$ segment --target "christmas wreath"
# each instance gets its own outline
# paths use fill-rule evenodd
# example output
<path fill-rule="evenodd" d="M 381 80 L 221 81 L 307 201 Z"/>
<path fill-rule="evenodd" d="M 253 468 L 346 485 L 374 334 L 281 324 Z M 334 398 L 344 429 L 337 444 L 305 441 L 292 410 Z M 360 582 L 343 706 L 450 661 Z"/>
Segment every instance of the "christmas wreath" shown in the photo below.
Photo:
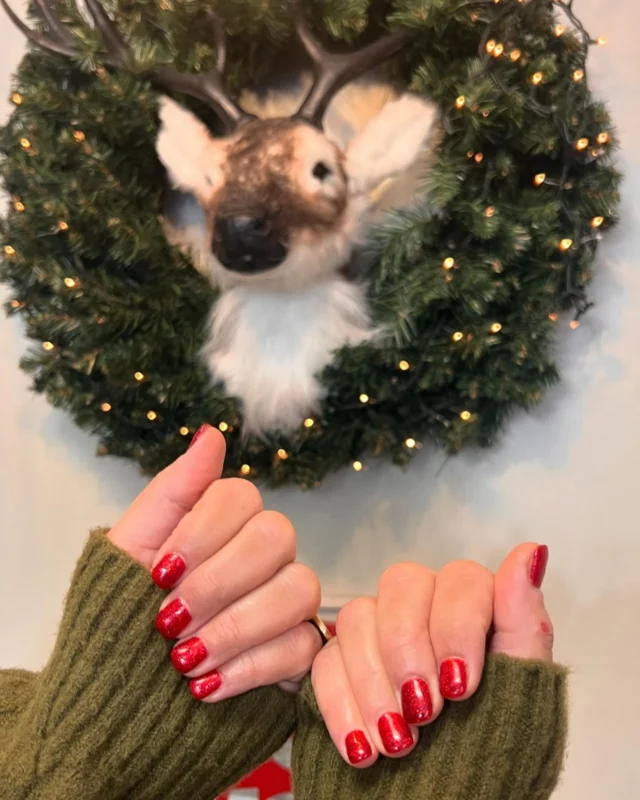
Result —
<path fill-rule="evenodd" d="M 71 0 L 35 0 L 29 24 L 33 40 L 58 43 L 56 54 L 31 46 L 15 77 L 11 99 L 16 108 L 2 134 L 2 178 L 11 203 L 1 228 L 3 255 L 0 278 L 12 288 L 7 313 L 20 316 L 35 344 L 22 362 L 36 390 L 101 438 L 98 453 L 135 459 L 147 473 L 155 473 L 185 450 L 192 434 L 205 421 L 218 425 L 228 440 L 227 473 L 248 475 L 276 486 L 292 482 L 310 488 L 345 464 L 360 472 L 374 454 L 406 465 L 422 442 L 431 441 L 455 453 L 467 444 L 491 445 L 510 412 L 537 404 L 557 377 L 553 349 L 563 311 L 574 329 L 590 304 L 586 293 L 598 240 L 616 222 L 619 176 L 610 163 L 616 139 L 606 108 L 589 94 L 586 59 L 593 41 L 573 12 L 573 0 L 321 0 L 303 5 L 308 27 L 330 52 L 343 52 L 373 43 L 389 31 L 403 31 L 408 43 L 384 66 L 389 75 L 439 108 L 439 137 L 418 204 L 387 215 L 372 237 L 366 282 L 372 319 L 387 335 L 339 349 L 322 374 L 321 407 L 293 430 L 249 435 L 243 428 L 243 404 L 211 380 L 200 356 L 216 291 L 183 250 L 170 244 L 161 217 L 166 205 L 166 174 L 156 155 L 159 97 L 149 76 L 167 67 L 188 75 L 206 74 L 224 59 L 211 34 L 211 0 L 112 0 L 105 9 L 87 2 L 96 25 L 82 15 Z M 265 82 L 281 62 L 298 57 L 290 4 L 281 0 L 218 0 L 214 12 L 228 34 L 226 81 L 233 92 Z M 195 101 L 179 96 L 216 132 L 224 118 Z M 127 69 L 114 69 L 104 49 L 125 42 Z"/>

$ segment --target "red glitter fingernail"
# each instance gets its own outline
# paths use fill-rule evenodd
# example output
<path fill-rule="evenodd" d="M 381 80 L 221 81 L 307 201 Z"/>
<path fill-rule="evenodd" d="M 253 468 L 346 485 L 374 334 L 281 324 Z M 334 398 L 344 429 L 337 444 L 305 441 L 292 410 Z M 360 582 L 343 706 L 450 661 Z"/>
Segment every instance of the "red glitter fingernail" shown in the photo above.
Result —
<path fill-rule="evenodd" d="M 536 588 L 541 588 L 544 579 L 549 556 L 549 548 L 545 545 L 540 545 L 535 550 L 532 557 L 529 574 L 531 584 Z"/>
<path fill-rule="evenodd" d="M 194 436 L 189 446 L 190 450 L 212 426 L 206 423 L 199 428 L 199 429 Z"/>
<path fill-rule="evenodd" d="M 430 720 L 433 713 L 433 707 L 432 700 L 428 684 L 421 678 L 414 678 L 408 680 L 402 685 L 401 692 L 403 715 L 407 723 L 412 724 L 421 724 Z"/>
<path fill-rule="evenodd" d="M 182 557 L 173 553 L 168 553 L 161 559 L 151 572 L 151 576 L 155 584 L 160 588 L 166 590 L 172 589 L 177 583 L 186 570 L 186 564 Z"/>
<path fill-rule="evenodd" d="M 216 669 L 198 678 L 191 680 L 189 685 L 192 696 L 196 699 L 200 700 L 207 697 L 219 689 L 222 683 L 222 679 L 220 674 Z"/>
<path fill-rule="evenodd" d="M 368 759 L 372 756 L 372 748 L 365 734 L 362 730 L 354 730 L 347 735 L 345 741 L 347 756 L 351 764 L 357 764 Z"/>
<path fill-rule="evenodd" d="M 461 697 L 467 692 L 467 674 L 465 660 L 458 658 L 450 658 L 443 661 L 440 668 L 440 690 L 442 695 L 447 699 L 456 699 Z"/>
<path fill-rule="evenodd" d="M 156 618 L 155 622 L 157 630 L 167 639 L 174 639 L 179 637 L 192 620 L 192 617 L 187 607 L 180 598 L 174 600 L 168 605 L 160 611 Z"/>
<path fill-rule="evenodd" d="M 388 753 L 397 753 L 412 747 L 414 743 L 411 732 L 406 722 L 399 713 L 389 712 L 381 716 L 378 721 L 378 728 L 381 740 L 385 749 Z"/>
<path fill-rule="evenodd" d="M 171 660 L 173 665 L 178 672 L 185 674 L 192 670 L 206 658 L 208 654 L 206 646 L 200 638 L 193 637 L 174 647 L 171 653 Z"/>

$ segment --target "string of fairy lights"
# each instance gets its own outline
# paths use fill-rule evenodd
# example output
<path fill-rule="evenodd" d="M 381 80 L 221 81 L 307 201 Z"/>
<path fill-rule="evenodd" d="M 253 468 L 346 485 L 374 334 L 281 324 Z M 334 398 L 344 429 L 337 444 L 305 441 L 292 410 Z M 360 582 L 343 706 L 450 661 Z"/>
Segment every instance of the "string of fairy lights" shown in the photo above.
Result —
<path fill-rule="evenodd" d="M 479 46 L 480 61 L 478 68 L 470 77 L 471 81 L 489 72 L 504 92 L 510 92 L 492 67 L 495 63 L 505 59 L 514 64 L 523 62 L 524 50 L 491 37 L 492 26 L 488 24 Z M 553 0 L 554 4 L 566 15 L 570 28 L 558 21 L 553 28 L 553 35 L 558 38 L 568 35 L 579 37 L 583 52 L 583 64 L 572 71 L 570 80 L 577 85 L 587 82 L 586 58 L 590 46 L 605 46 L 605 37 L 591 38 L 573 11 L 573 0 Z M 574 224 L 574 232 L 569 232 L 559 240 L 557 247 L 560 253 L 567 253 L 580 247 L 593 245 L 600 237 L 599 230 L 607 220 L 603 213 L 588 220 L 576 219 L 571 208 L 563 204 L 566 214 Z M 562 133 L 575 151 L 589 159 L 598 159 L 612 140 L 611 133 L 603 129 L 593 141 L 583 135 L 571 142 L 566 131 Z M 565 166 L 563 174 L 555 178 L 541 171 L 531 177 L 534 188 L 555 187 L 562 199 L 562 190 L 570 187 Z M 451 114 L 480 111 L 486 118 L 490 113 L 470 105 L 468 96 L 458 95 L 443 118 L 444 129 L 451 130 Z M 534 93 L 536 89 L 545 83 L 546 77 L 542 71 L 536 70 L 527 77 L 533 91 L 527 102 L 539 113 L 553 115 L 553 109 L 544 107 Z M 453 271 L 461 267 L 453 256 L 447 255 L 442 261 L 445 280 L 453 281 Z M 20 136 L 18 146 L 32 157 L 40 154 L 37 145 L 27 136 Z M 74 142 L 82 147 L 87 155 L 91 155 L 91 149 L 82 130 L 75 128 L 71 134 Z M 577 316 L 568 324 L 573 331 L 580 326 L 580 317 L 590 305 L 577 299 Z M 65 288 L 70 291 L 82 289 L 82 282 L 77 276 L 69 275 L 63 281 Z M 407 451 L 418 451 L 422 445 L 414 436 L 408 436 L 403 442 Z M 59 218 L 53 224 L 54 233 L 70 233 L 69 222 Z M 469 340 L 473 335 L 460 330 L 450 336 L 453 345 Z M 133 373 L 132 377 L 136 384 L 148 383 L 153 379 L 140 369 Z M 23 214 L 27 209 L 22 198 L 12 197 L 12 207 L 16 214 Z M 289 451 L 279 447 L 274 453 L 274 463 L 282 463 L 290 458 Z M 496 320 L 488 325 L 487 331 L 490 336 L 499 336 L 503 329 L 502 323 Z M 221 419 L 216 427 L 224 434 L 234 433 L 234 423 Z M 161 419 L 161 412 L 154 408 L 146 410 L 145 417 L 148 422 L 154 423 Z M 8 260 L 20 258 L 13 244 L 5 244 L 3 253 Z M 376 401 L 367 391 L 362 391 L 357 399 L 360 405 L 367 406 Z M 459 413 L 459 419 L 464 423 L 473 423 L 474 415 L 470 409 L 463 408 Z M 56 343 L 46 340 L 40 344 L 47 354 L 54 354 L 60 350 Z M 112 401 L 102 399 L 98 404 L 102 413 L 109 414 L 115 411 Z M 322 422 L 309 416 L 302 424 L 303 430 L 312 431 Z M 485 163 L 485 153 L 470 151 L 466 155 L 478 165 Z M 413 369 L 409 360 L 401 359 L 396 366 L 398 371 L 406 374 Z M 16 297 L 8 303 L 15 312 L 25 309 L 27 304 Z M 510 0 L 487 0 L 487 5 L 501 5 L 505 13 L 509 13 Z M 193 435 L 195 427 L 184 425 L 176 431 L 181 438 Z M 17 107 L 23 106 L 24 99 L 19 91 L 11 93 L 11 101 Z M 253 474 L 252 466 L 245 462 L 238 471 L 244 478 Z M 368 468 L 361 460 L 353 460 L 352 469 L 359 474 Z M 495 215 L 495 208 L 489 204 L 484 211 L 485 218 L 490 219 Z M 108 80 L 108 74 L 102 66 L 95 70 L 102 80 Z M 551 312 L 548 319 L 555 324 L 559 319 L 558 312 Z M 587 225 L 590 230 L 590 235 L 581 236 L 578 232 Z M 480 20 L 480 12 L 475 11 L 470 14 L 473 22 Z M 97 324 L 104 324 L 104 317 L 96 317 Z M 495 23 L 502 17 L 500 13 L 491 20 Z M 525 4 L 525 0 L 512 0 L 519 4 Z M 574 287 L 569 286 L 569 291 L 575 291 Z"/>

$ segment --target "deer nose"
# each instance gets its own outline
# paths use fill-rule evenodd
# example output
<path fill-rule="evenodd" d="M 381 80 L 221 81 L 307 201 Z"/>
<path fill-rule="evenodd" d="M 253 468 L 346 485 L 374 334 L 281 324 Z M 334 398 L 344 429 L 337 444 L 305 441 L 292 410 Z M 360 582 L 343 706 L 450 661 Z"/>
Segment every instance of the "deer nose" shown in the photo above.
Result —
<path fill-rule="evenodd" d="M 260 216 L 240 215 L 236 216 L 221 216 L 216 220 L 213 239 L 213 253 L 224 267 L 230 270 L 249 274 L 262 272 L 276 267 L 284 261 L 287 255 L 287 248 L 274 233 L 266 217 Z"/>

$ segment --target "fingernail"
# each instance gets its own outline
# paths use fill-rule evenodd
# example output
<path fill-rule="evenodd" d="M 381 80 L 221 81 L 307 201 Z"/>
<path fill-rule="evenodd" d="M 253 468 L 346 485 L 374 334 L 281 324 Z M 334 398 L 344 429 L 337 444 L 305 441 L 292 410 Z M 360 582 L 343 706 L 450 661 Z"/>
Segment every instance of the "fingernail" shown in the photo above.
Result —
<path fill-rule="evenodd" d="M 189 446 L 190 450 L 197 442 L 212 426 L 206 423 L 199 428 L 199 429 L 194 436 Z"/>
<path fill-rule="evenodd" d="M 160 588 L 166 590 L 172 589 L 186 570 L 186 564 L 182 557 L 176 554 L 167 553 L 152 570 L 151 575 L 153 582 Z"/>
<path fill-rule="evenodd" d="M 167 639 L 176 639 L 182 633 L 192 620 L 192 617 L 187 607 L 181 599 L 175 599 L 159 612 L 156 618 L 155 622 L 157 630 Z"/>
<path fill-rule="evenodd" d="M 381 740 L 385 749 L 388 753 L 397 753 L 413 746 L 413 740 L 411 732 L 406 722 L 399 713 L 389 712 L 381 716 L 378 721 L 378 728 Z"/>
<path fill-rule="evenodd" d="M 467 674 L 465 660 L 458 658 L 450 658 L 443 661 L 440 668 L 440 690 L 442 695 L 447 699 L 456 699 L 461 697 L 466 693 L 467 687 Z"/>
<path fill-rule="evenodd" d="M 173 665 L 178 672 L 185 674 L 192 670 L 206 658 L 208 654 L 207 649 L 203 641 L 197 637 L 193 637 L 173 648 L 171 655 L 171 660 Z"/>
<path fill-rule="evenodd" d="M 222 679 L 220 674 L 216 669 L 198 678 L 192 679 L 189 684 L 190 690 L 193 697 L 199 700 L 207 697 L 219 689 L 222 683 Z"/>
<path fill-rule="evenodd" d="M 414 678 L 406 681 L 402 686 L 401 693 L 403 716 L 406 722 L 410 724 L 418 724 L 426 722 L 431 719 L 433 712 L 433 707 L 429 687 L 425 680 L 418 678 Z"/>
<path fill-rule="evenodd" d="M 372 756 L 372 748 L 363 731 L 356 730 L 349 733 L 346 737 L 345 741 L 347 756 L 351 764 L 357 764 L 368 759 Z"/>
<path fill-rule="evenodd" d="M 543 582 L 549 557 L 549 548 L 545 545 L 540 545 L 534 551 L 530 567 L 529 577 L 532 584 L 535 588 L 540 588 Z"/>

